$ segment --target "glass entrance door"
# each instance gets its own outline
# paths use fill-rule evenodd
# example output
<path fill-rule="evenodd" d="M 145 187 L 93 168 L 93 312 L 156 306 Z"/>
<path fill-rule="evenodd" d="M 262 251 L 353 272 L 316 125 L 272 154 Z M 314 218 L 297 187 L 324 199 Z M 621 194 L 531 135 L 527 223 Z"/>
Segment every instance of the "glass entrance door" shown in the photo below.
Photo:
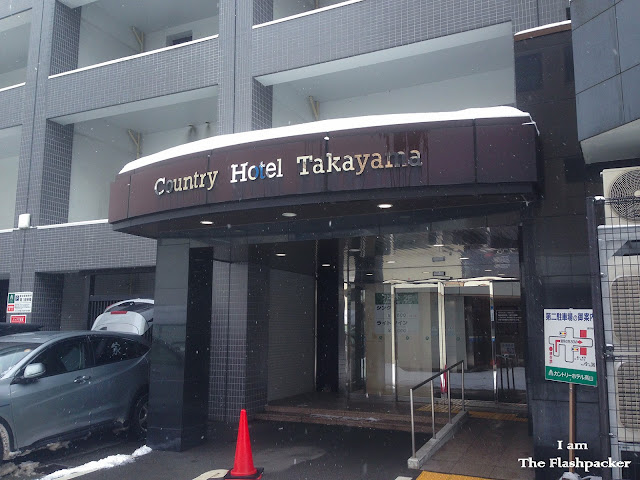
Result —
<path fill-rule="evenodd" d="M 398 398 L 409 396 L 409 389 L 439 371 L 446 362 L 446 346 L 442 344 L 447 334 L 441 336 L 441 332 L 446 332 L 443 313 L 444 309 L 444 284 L 415 285 L 406 284 L 393 286 L 393 307 L 397 357 L 396 365 L 397 379 L 397 394 Z"/>
<path fill-rule="evenodd" d="M 408 400 L 410 388 L 448 366 L 465 360 L 465 389 L 468 397 L 481 400 L 518 401 L 524 398 L 524 324 L 520 311 L 520 285 L 518 281 L 518 248 L 495 248 L 487 246 L 486 234 L 496 235 L 504 246 L 517 239 L 517 235 L 510 229 L 488 232 L 485 228 L 452 234 L 460 243 L 431 240 L 432 234 L 402 234 L 354 239 L 345 244 L 345 331 L 349 392 L 400 400 Z M 460 395 L 461 373 L 452 372 L 451 385 L 454 398 Z M 438 238 L 447 238 L 446 234 L 437 234 Z"/>

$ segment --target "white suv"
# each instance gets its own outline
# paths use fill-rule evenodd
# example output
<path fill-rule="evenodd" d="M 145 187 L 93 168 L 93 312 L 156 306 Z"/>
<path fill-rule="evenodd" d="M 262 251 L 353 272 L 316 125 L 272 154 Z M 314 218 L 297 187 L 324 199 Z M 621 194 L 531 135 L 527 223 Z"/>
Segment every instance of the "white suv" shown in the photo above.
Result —
<path fill-rule="evenodd" d="M 96 318 L 91 330 L 96 331 L 112 331 L 132 334 L 150 337 L 153 323 L 154 300 L 137 298 L 138 299 L 125 300 L 108 306 L 103 313 Z"/>

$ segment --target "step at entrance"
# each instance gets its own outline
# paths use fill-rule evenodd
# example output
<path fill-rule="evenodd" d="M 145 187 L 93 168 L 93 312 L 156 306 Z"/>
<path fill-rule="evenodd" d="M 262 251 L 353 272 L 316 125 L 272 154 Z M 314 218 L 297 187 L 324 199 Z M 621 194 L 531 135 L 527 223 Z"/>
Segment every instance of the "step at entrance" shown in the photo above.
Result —
<path fill-rule="evenodd" d="M 289 406 L 267 406 L 264 412 L 254 415 L 256 420 L 319 424 L 330 425 L 340 425 L 354 427 L 402 431 L 411 432 L 410 415 L 356 410 L 316 408 Z M 427 415 L 421 414 L 415 416 L 415 432 L 420 433 L 431 433 L 432 428 L 430 411 Z M 448 421 L 448 414 L 436 412 L 436 431 Z"/>

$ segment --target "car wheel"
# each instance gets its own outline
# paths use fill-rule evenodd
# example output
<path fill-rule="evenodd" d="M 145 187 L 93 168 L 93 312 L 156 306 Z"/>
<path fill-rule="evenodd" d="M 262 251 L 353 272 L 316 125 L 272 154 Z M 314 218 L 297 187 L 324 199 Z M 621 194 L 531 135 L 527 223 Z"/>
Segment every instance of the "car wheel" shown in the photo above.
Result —
<path fill-rule="evenodd" d="M 136 438 L 142 438 L 146 437 L 147 432 L 148 406 L 148 394 L 145 393 L 137 398 L 133 406 L 131 415 L 130 432 Z"/>
<path fill-rule="evenodd" d="M 8 460 L 10 451 L 10 441 L 8 431 L 4 425 L 0 424 L 0 449 L 1 447 L 0 455 L 1 453 L 0 461 Z"/>

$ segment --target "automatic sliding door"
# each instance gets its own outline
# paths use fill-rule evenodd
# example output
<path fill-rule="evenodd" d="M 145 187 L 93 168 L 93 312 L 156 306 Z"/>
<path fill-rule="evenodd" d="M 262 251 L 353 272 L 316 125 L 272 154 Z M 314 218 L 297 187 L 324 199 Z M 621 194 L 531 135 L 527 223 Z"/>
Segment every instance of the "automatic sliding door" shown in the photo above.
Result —
<path fill-rule="evenodd" d="M 394 289 L 394 306 L 397 353 L 397 397 L 408 397 L 409 389 L 439 371 L 443 359 L 441 355 L 441 341 L 443 301 L 437 285 L 397 285 Z"/>

